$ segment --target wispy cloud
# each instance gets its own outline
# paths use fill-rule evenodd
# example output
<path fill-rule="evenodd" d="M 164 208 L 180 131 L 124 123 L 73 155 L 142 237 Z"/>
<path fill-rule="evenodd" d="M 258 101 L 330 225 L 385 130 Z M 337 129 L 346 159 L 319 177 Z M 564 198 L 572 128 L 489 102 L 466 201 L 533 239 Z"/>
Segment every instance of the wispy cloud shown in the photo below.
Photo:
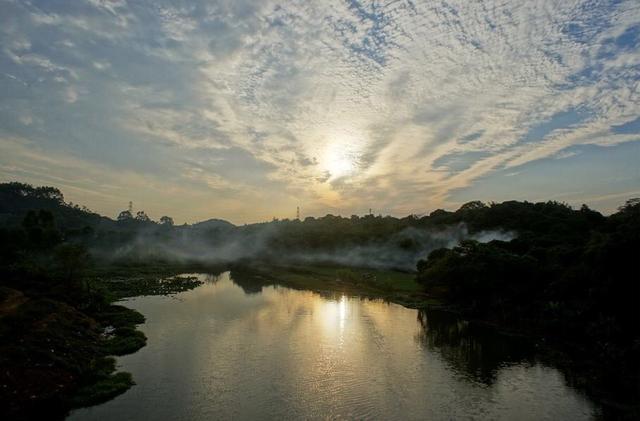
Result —
<path fill-rule="evenodd" d="M 125 170 L 157 183 L 170 176 L 176 197 L 197 197 L 206 188 L 225 190 L 225 205 L 207 207 L 188 214 L 193 219 L 217 214 L 238 221 L 237 210 L 245 207 L 242 218 L 249 220 L 278 216 L 301 203 L 308 212 L 356 212 L 371 207 L 394 213 L 421 212 L 451 203 L 451 193 L 475 185 L 497 171 L 510 167 L 508 180 L 519 177 L 518 167 L 536 160 L 572 156 L 574 145 L 613 145 L 640 139 L 633 125 L 640 113 L 640 9 L 635 1 L 430 2 L 300 1 L 289 2 L 228 0 L 187 2 L 90 0 L 60 4 L 20 1 L 0 2 L 0 73 L 0 86 L 6 94 L 0 100 L 0 134 L 28 139 L 44 151 L 63 151 L 90 166 L 99 161 L 105 172 Z M 29 174 L 27 163 L 15 158 L 11 166 Z M 593 191 L 584 197 L 607 194 Z"/>

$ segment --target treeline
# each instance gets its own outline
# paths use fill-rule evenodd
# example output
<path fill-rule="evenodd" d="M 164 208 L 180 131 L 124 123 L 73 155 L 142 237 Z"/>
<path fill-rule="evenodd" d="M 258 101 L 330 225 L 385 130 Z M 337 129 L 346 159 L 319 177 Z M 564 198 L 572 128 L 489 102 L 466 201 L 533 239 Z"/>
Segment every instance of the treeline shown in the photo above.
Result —
<path fill-rule="evenodd" d="M 54 187 L 34 187 L 16 182 L 0 184 L 0 236 L 11 236 L 10 231 L 20 226 L 29 211 L 47 210 L 54 216 L 57 228 L 66 242 L 80 243 L 95 251 L 96 256 L 106 256 L 116 250 L 122 250 L 118 257 L 140 255 L 145 259 L 156 258 L 171 259 L 181 254 L 194 255 L 198 253 L 178 253 L 179 249 L 188 250 L 196 246 L 205 255 L 210 256 L 230 244 L 239 250 L 244 249 L 255 251 L 249 257 L 266 257 L 281 256 L 289 252 L 339 252 L 350 248 L 373 246 L 372 252 L 383 251 L 387 254 L 400 254 L 410 260 L 413 269 L 418 258 L 430 250 L 487 231 L 510 233 L 519 237 L 536 235 L 539 244 L 545 237 L 551 243 L 584 241 L 592 228 L 605 223 L 606 217 L 586 207 L 576 210 L 557 202 L 532 203 L 512 201 L 488 204 L 476 201 L 467 203 L 455 211 L 438 210 L 422 216 L 410 215 L 403 218 L 370 215 L 345 217 L 330 215 L 316 218 L 308 217 L 303 220 L 275 220 L 269 222 L 237 226 L 221 220 L 211 220 L 191 225 L 174 225 L 171 216 L 164 216 L 156 223 L 143 211 L 123 210 L 115 220 L 94 213 L 78 206 L 65 203 L 63 194 Z M 228 258 L 233 258 L 243 253 L 230 253 Z"/>
<path fill-rule="evenodd" d="M 450 238 L 427 238 L 414 230 L 440 230 L 463 221 L 463 213 L 441 211 L 434 213 L 436 217 L 411 215 L 404 218 L 370 215 L 345 217 L 330 215 L 318 218 L 308 217 L 303 220 L 275 220 L 270 222 L 236 226 L 221 220 L 211 220 L 189 225 L 174 225 L 171 216 L 164 216 L 156 223 L 143 210 L 135 211 L 131 208 L 121 211 L 116 220 L 101 216 L 79 206 L 65 203 L 63 193 L 53 187 L 36 187 L 16 182 L 0 184 L 0 237 L 12 242 L 18 241 L 23 232 L 21 224 L 29 212 L 47 211 L 54 216 L 57 230 L 66 241 L 83 244 L 94 252 L 94 257 L 132 259 L 138 262 L 154 259 L 165 260 L 219 256 L 232 260 L 245 257 L 256 258 L 277 258 L 289 252 L 323 252 L 330 253 L 354 247 L 375 246 L 388 252 L 397 251 L 404 254 L 397 260 L 410 262 L 410 269 L 414 269 L 418 254 L 429 248 L 446 245 Z M 367 255 L 359 258 L 357 264 L 366 264 Z M 230 243 L 236 250 L 228 250 Z"/>

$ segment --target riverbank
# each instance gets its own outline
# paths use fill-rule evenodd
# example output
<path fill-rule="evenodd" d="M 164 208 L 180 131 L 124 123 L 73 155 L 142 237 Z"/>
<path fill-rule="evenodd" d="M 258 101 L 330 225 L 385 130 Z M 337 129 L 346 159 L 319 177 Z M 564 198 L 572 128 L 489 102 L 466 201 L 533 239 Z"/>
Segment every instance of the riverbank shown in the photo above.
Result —
<path fill-rule="evenodd" d="M 121 298 L 139 295 L 168 295 L 194 288 L 201 283 L 190 277 L 175 277 L 167 279 L 150 276 L 128 282 L 116 277 L 106 281 L 90 278 L 83 280 L 92 301 L 78 300 L 74 293 L 66 297 L 55 294 L 57 279 L 30 279 L 26 291 L 0 286 L 0 397 L 2 418 L 16 420 L 47 419 L 64 419 L 70 409 L 95 405 L 109 400 L 123 393 L 136 383 L 129 373 L 117 371 L 115 356 L 121 356 L 135 352 L 146 345 L 146 336 L 136 327 L 146 321 L 142 314 L 112 302 Z M 48 284 L 33 288 L 44 281 Z"/>
<path fill-rule="evenodd" d="M 116 372 L 114 356 L 135 352 L 147 342 L 142 332 L 136 330 L 136 325 L 144 322 L 144 317 L 136 312 L 121 306 L 108 305 L 97 311 L 82 311 L 66 303 L 49 298 L 28 296 L 17 290 L 2 287 L 0 305 L 2 312 L 0 319 L 0 336 L 3 340 L 0 346 L 1 390 L 3 404 L 2 411 L 10 419 L 36 419 L 43 415 L 50 419 L 61 419 L 69 408 L 90 405 L 105 401 L 127 390 L 134 384 L 129 374 Z"/>
<path fill-rule="evenodd" d="M 338 294 L 376 299 L 381 299 L 399 304 L 409 308 L 422 308 L 428 305 L 442 305 L 439 301 L 435 300 L 423 292 L 421 286 L 415 282 L 415 274 L 410 272 L 339 266 L 333 265 L 284 265 L 254 263 L 250 264 L 234 265 L 229 266 L 234 282 L 246 289 L 257 288 L 268 285 L 279 285 L 300 290 L 310 290 L 325 295 L 334 295 Z"/>

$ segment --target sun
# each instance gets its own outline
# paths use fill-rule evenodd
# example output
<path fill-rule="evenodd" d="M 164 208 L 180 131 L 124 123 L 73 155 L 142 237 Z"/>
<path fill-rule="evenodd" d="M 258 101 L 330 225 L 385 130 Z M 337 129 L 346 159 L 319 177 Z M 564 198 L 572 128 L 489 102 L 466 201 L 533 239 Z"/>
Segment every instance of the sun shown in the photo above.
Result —
<path fill-rule="evenodd" d="M 325 151 L 323 161 L 324 167 L 330 174 L 330 179 L 336 179 L 352 175 L 355 173 L 358 167 L 358 150 L 359 144 L 348 138 L 342 137 L 341 139 L 337 139 L 329 143 Z"/>
<path fill-rule="evenodd" d="M 346 154 L 338 152 L 329 157 L 327 164 L 327 169 L 330 173 L 332 178 L 339 178 L 350 174 L 354 171 L 355 167 L 353 160 Z"/>

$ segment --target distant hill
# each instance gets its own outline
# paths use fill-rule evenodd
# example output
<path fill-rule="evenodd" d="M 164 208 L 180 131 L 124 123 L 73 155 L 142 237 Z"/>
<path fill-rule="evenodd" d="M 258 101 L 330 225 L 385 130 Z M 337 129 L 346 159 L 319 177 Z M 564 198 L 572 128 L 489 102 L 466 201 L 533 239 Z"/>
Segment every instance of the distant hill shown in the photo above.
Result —
<path fill-rule="evenodd" d="M 192 224 L 192 227 L 195 229 L 209 230 L 210 229 L 220 229 L 235 228 L 235 225 L 225 220 L 213 218 L 205 221 L 200 222 Z"/>

